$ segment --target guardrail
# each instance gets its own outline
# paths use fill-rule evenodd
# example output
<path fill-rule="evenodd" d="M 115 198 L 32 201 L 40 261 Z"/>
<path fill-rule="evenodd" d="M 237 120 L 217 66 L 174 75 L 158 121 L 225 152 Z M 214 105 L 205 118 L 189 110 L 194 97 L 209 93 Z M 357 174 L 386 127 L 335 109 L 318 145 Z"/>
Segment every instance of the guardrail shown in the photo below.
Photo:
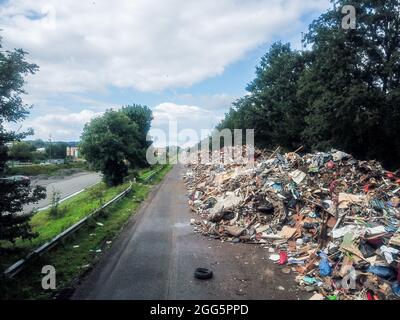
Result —
<path fill-rule="evenodd" d="M 154 171 L 148 176 L 144 179 L 142 180 L 146 182 L 147 182 L 151 180 L 155 175 L 156 174 L 163 168 L 161 168 L 159 169 Z"/>
<path fill-rule="evenodd" d="M 4 275 L 9 278 L 13 277 L 23 269 L 27 263 L 35 257 L 40 255 L 57 245 L 60 241 L 76 232 L 92 218 L 98 214 L 99 212 L 117 201 L 123 197 L 131 191 L 132 187 L 132 181 L 129 187 L 112 199 L 91 213 L 87 216 L 65 230 L 56 236 L 52 239 L 31 252 L 26 257 L 21 259 L 12 265 L 4 271 Z"/>
<path fill-rule="evenodd" d="M 130 186 L 125 190 L 93 212 L 73 225 L 56 236 L 52 239 L 41 246 L 34 250 L 25 257 L 21 259 L 6 269 L 3 273 L 6 277 L 11 278 L 21 271 L 27 264 L 30 261 L 34 258 L 41 255 L 55 246 L 62 240 L 76 232 L 92 218 L 97 215 L 100 211 L 104 209 L 120 199 L 130 192 L 132 188 L 132 182 L 130 182 Z M 163 166 L 156 170 L 142 181 L 149 182 L 151 179 L 165 167 Z"/>

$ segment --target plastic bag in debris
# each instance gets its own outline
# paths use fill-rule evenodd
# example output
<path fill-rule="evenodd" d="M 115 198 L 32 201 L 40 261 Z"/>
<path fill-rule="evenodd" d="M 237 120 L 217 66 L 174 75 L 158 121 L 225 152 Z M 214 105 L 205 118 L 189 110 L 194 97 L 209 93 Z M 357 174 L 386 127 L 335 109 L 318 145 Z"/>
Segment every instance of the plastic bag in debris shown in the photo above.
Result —
<path fill-rule="evenodd" d="M 333 151 L 332 156 L 334 161 L 341 161 L 343 160 L 348 159 L 352 156 L 344 152 L 340 151 L 332 150 Z"/>
<path fill-rule="evenodd" d="M 391 247 L 388 247 L 384 245 L 380 247 L 380 250 L 384 256 L 384 257 L 389 265 L 390 264 L 394 261 L 394 259 L 393 255 L 397 255 L 399 252 L 400 251 L 396 249 Z"/>
<path fill-rule="evenodd" d="M 393 282 L 391 288 L 393 293 L 398 297 L 400 297 L 400 283 L 398 282 Z"/>
<path fill-rule="evenodd" d="M 325 277 L 330 275 L 332 271 L 331 267 L 329 263 L 327 255 L 323 252 L 321 252 L 320 255 L 321 259 L 319 263 L 319 272 L 321 276 Z"/>
<path fill-rule="evenodd" d="M 288 256 L 286 252 L 282 251 L 281 253 L 280 251 L 278 263 L 279 265 L 283 265 L 287 263 L 288 259 Z"/>
<path fill-rule="evenodd" d="M 312 285 L 312 284 L 316 284 L 318 282 L 316 278 L 314 277 L 305 276 L 302 280 L 307 284 Z"/>
<path fill-rule="evenodd" d="M 371 265 L 367 270 L 367 272 L 374 274 L 386 280 L 394 279 L 393 278 L 397 276 L 396 275 L 395 271 L 390 267 L 384 266 L 373 266 Z"/>

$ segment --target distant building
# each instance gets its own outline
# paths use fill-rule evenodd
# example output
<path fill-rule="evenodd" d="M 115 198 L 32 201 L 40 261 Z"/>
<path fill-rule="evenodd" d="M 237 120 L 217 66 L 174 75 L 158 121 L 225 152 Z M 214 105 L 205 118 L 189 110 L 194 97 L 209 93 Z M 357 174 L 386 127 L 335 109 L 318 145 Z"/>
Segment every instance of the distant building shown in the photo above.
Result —
<path fill-rule="evenodd" d="M 46 152 L 46 148 L 42 147 L 43 148 L 38 148 L 37 147 L 36 152 L 41 153 L 45 153 Z"/>
<path fill-rule="evenodd" d="M 66 150 L 66 156 L 69 157 L 73 158 L 74 159 L 78 159 L 79 157 L 79 152 L 78 147 L 67 147 Z"/>

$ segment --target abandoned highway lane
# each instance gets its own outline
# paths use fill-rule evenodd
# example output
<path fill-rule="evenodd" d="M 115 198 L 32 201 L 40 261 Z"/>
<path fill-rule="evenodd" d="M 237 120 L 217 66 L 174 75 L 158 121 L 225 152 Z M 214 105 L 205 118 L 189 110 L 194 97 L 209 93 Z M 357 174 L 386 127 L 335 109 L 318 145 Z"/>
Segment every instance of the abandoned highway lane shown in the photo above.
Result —
<path fill-rule="evenodd" d="M 99 263 L 76 290 L 72 299 L 298 299 L 307 298 L 309 295 L 297 290 L 293 273 L 289 275 L 282 273 L 280 266 L 275 265 L 268 260 L 268 251 L 257 245 L 224 243 L 194 233 L 189 221 L 194 217 L 187 204 L 186 191 L 182 176 L 185 168 L 181 165 L 176 165 L 169 173 L 161 184 L 156 187 L 136 215 L 132 217 L 125 229 Z M 213 271 L 214 277 L 209 280 L 196 280 L 192 274 L 197 267 L 207 267 Z"/>

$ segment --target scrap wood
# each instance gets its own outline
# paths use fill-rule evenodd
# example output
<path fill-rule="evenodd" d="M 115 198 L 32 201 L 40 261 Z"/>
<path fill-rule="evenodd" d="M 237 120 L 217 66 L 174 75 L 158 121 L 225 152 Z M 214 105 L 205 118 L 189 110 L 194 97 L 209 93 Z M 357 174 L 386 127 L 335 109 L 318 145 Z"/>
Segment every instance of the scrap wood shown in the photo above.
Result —
<path fill-rule="evenodd" d="M 273 158 L 279 151 L 280 150 L 280 146 L 278 146 L 269 157 L 268 160 Z"/>
<path fill-rule="evenodd" d="M 223 154 L 225 162 L 221 164 L 217 156 L 205 163 L 187 165 L 188 171 L 185 177 L 191 209 L 201 216 L 201 223 L 194 226 L 196 232 L 217 237 L 222 241 L 230 241 L 273 246 L 275 250 L 289 253 L 290 262 L 299 273 L 319 277 L 320 252 L 326 254 L 332 271 L 325 279 L 331 280 L 334 289 L 336 283 L 330 277 L 343 277 L 350 264 L 348 255 L 352 255 L 352 266 L 360 272 L 360 266 L 379 265 L 380 261 L 385 262 L 385 258 L 378 249 L 380 245 L 400 247 L 400 228 L 399 230 L 400 200 L 393 195 L 400 190 L 396 181 L 400 181 L 400 171 L 393 173 L 393 179 L 386 179 L 387 172 L 377 161 L 358 161 L 350 155 L 337 151 L 299 154 L 300 150 L 287 154 L 281 154 L 279 147 L 269 154 L 255 149 L 256 159 L 247 163 L 236 163 L 229 155 L 228 149 L 224 152 L 216 151 L 219 155 Z M 344 293 L 339 291 L 340 299 L 357 299 L 365 293 L 358 288 L 362 287 L 359 283 L 356 290 Z M 366 258 L 360 250 L 361 240 L 374 247 L 373 256 Z M 234 216 L 222 214 L 209 221 L 214 207 L 230 212 L 234 212 Z M 391 258 L 394 263 L 399 260 L 399 255 L 392 250 L 385 250 L 386 258 Z M 348 232 L 353 232 L 354 242 L 343 244 L 343 239 Z M 236 151 L 244 152 L 241 147 L 235 146 Z M 227 228 L 232 232 L 218 232 Z M 366 191 L 365 185 L 374 186 Z M 394 269 L 393 264 L 384 268 Z M 337 294 L 327 290 L 326 294 Z M 208 200 L 213 197 L 217 203 Z M 262 213 L 260 207 L 266 208 Z"/>

